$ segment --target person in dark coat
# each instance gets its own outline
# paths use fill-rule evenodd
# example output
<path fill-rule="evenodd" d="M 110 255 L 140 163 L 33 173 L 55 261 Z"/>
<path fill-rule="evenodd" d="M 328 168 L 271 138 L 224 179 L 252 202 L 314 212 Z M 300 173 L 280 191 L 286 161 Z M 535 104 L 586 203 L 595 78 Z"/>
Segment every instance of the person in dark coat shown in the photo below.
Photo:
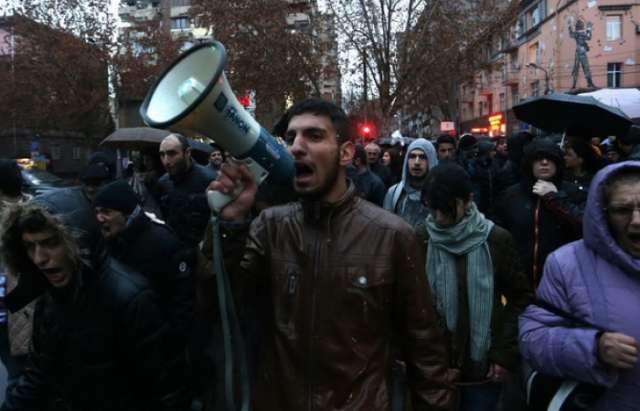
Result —
<path fill-rule="evenodd" d="M 460 403 L 459 410 L 493 411 L 497 409 L 498 400 L 504 383 L 518 368 L 519 355 L 517 346 L 518 316 L 531 301 L 533 294 L 531 286 L 521 266 L 513 239 L 509 232 L 495 224 L 478 211 L 473 200 L 473 190 L 471 178 L 460 166 L 452 162 L 444 162 L 432 170 L 427 178 L 425 197 L 433 212 L 426 218 L 426 226 L 419 235 L 425 238 L 426 256 L 426 271 L 442 327 L 446 330 L 451 363 L 450 367 L 461 371 Z M 506 296 L 506 304 L 501 301 L 500 296 Z"/>
<path fill-rule="evenodd" d="M 354 183 L 356 191 L 356 195 L 382 207 L 386 192 L 385 186 L 382 180 L 379 176 L 369 169 L 367 161 L 367 155 L 364 148 L 360 145 L 356 145 L 356 148 L 353 163 L 353 167 L 347 168 L 348 176 Z"/>
<path fill-rule="evenodd" d="M 570 137 L 566 139 L 563 147 L 564 153 L 564 158 L 567 171 L 565 179 L 577 186 L 580 191 L 584 193 L 584 199 L 586 203 L 586 198 L 592 178 L 604 164 L 604 163 L 590 142 L 578 137 Z"/>
<path fill-rule="evenodd" d="M 503 194 L 497 205 L 496 222 L 510 231 L 514 238 L 522 261 L 532 286 L 537 286 L 540 280 L 544 263 L 548 254 L 564 244 L 581 237 L 582 218 L 584 203 L 576 186 L 563 180 L 564 170 L 564 160 L 562 150 L 548 139 L 536 139 L 526 148 L 521 170 L 522 174 L 520 182 L 508 188 Z"/>
<path fill-rule="evenodd" d="M 381 161 L 382 152 L 381 148 L 378 144 L 371 142 L 365 146 L 366 156 L 367 163 L 370 171 L 377 175 L 381 179 L 384 184 L 385 190 L 393 184 L 394 184 L 394 178 L 393 174 L 391 170 L 388 166 L 383 165 Z"/>
<path fill-rule="evenodd" d="M 72 220 L 73 214 L 62 214 L 50 201 L 46 207 L 34 200 L 30 204 L 10 206 L 3 215 L 0 232 L 3 257 L 12 272 L 20 273 L 19 283 L 46 283 L 35 309 L 32 348 L 24 375 L 8 394 L 2 407 L 2 411 L 53 410 L 101 411 L 175 410 L 186 409 L 190 403 L 190 394 L 186 385 L 186 357 L 169 341 L 168 326 L 157 297 L 144 277 L 121 265 L 101 252 L 99 246 L 88 246 L 97 253 L 84 256 L 81 250 L 83 227 Z"/>
<path fill-rule="evenodd" d="M 213 171 L 208 167 L 197 164 L 191 159 L 191 149 L 188 141 L 184 136 L 177 134 L 171 134 L 164 139 L 160 145 L 160 157 L 167 173 L 160 178 L 157 185 L 156 198 L 160 205 L 165 221 L 176 233 L 182 242 L 190 246 L 197 246 L 203 238 L 204 233 L 210 214 L 206 197 L 205 190 L 209 183 L 215 179 Z"/>
<path fill-rule="evenodd" d="M 511 136 L 507 140 L 507 161 L 501 166 L 499 174 L 497 176 L 496 183 L 501 191 L 520 181 L 521 175 L 520 173 L 522 160 L 524 155 L 524 150 L 533 139 L 533 135 L 529 132 L 523 131 Z"/>
<path fill-rule="evenodd" d="M 161 303 L 168 316 L 173 333 L 184 339 L 189 335 L 193 319 L 193 306 L 194 290 L 192 273 L 196 258 L 192 251 L 181 242 L 172 229 L 162 222 L 146 214 L 141 207 L 131 187 L 123 180 L 118 180 L 103 187 L 98 191 L 94 203 L 96 217 L 110 255 L 123 264 L 132 268 L 146 277 L 160 298 Z"/>

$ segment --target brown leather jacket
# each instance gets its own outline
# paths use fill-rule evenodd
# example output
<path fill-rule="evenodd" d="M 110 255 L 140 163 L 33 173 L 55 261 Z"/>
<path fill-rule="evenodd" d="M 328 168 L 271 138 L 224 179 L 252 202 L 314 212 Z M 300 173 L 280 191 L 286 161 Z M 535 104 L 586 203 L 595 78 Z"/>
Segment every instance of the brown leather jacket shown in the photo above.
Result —
<path fill-rule="evenodd" d="M 252 223 L 241 260 L 234 260 L 234 247 L 226 247 L 225 258 L 235 281 L 241 281 L 243 293 L 257 285 L 269 293 L 272 310 L 269 317 L 255 390 L 254 407 L 256 411 L 351 410 L 366 411 L 390 410 L 390 380 L 393 352 L 399 352 L 405 362 L 415 411 L 452 409 L 454 392 L 441 333 L 432 307 L 430 292 L 424 271 L 424 255 L 412 229 L 402 219 L 355 196 L 351 187 L 341 201 L 332 205 L 300 202 L 267 209 Z M 235 235 L 230 235 L 225 242 L 233 242 Z"/>

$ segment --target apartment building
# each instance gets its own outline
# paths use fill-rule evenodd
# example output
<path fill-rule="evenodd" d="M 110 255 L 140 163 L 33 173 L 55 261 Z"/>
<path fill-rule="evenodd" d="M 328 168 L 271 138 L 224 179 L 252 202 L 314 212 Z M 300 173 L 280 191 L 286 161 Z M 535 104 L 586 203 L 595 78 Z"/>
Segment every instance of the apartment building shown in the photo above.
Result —
<path fill-rule="evenodd" d="M 322 46 L 322 75 L 320 81 L 320 90 L 322 98 L 332 101 L 341 102 L 341 75 L 338 64 L 338 47 L 333 15 L 320 12 L 316 0 L 287 0 L 288 6 L 288 12 L 285 23 L 288 29 L 307 33 L 311 32 L 319 41 Z M 164 10 L 168 11 L 166 19 L 170 25 L 172 36 L 176 38 L 180 38 L 187 42 L 195 42 L 208 39 L 210 35 L 209 31 L 203 27 L 199 27 L 190 14 L 192 0 L 122 0 L 119 10 L 122 30 L 135 30 L 136 22 L 151 20 Z M 120 127 L 137 126 L 143 125 L 137 113 L 137 108 L 140 102 L 122 102 Z"/>
<path fill-rule="evenodd" d="M 516 25 L 505 38 L 496 39 L 487 50 L 495 64 L 493 70 L 477 73 L 475 81 L 462 85 L 459 91 L 459 116 L 460 132 L 495 135 L 510 134 L 530 127 L 514 118 L 512 107 L 526 98 L 538 96 L 550 91 L 575 93 L 602 88 L 627 88 L 640 87 L 640 2 L 628 0 L 522 0 Z"/>

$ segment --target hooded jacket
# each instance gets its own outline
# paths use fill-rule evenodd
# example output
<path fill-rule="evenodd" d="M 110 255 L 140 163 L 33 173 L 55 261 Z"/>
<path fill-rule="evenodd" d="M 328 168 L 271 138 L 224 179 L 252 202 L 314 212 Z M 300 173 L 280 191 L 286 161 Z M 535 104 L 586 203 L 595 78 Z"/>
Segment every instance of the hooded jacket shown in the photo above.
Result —
<path fill-rule="evenodd" d="M 425 139 L 420 138 L 413 141 L 409 146 L 406 152 L 404 159 L 402 171 L 402 178 L 400 182 L 390 187 L 387 192 L 383 202 L 383 208 L 400 216 L 412 226 L 424 220 L 427 216 L 427 210 L 421 200 L 421 189 L 413 188 L 408 181 L 408 154 L 413 150 L 418 149 L 424 152 L 427 157 L 429 171 L 438 164 L 436 151 L 432 143 Z M 424 180 L 426 182 L 426 174 Z"/>
<path fill-rule="evenodd" d="M 640 325 L 635 314 L 640 311 L 640 261 L 622 249 L 611 233 L 604 208 L 606 204 L 603 192 L 603 185 L 616 170 L 633 167 L 640 171 L 640 162 L 634 161 L 611 165 L 600 171 L 594 178 L 587 202 L 583 226 L 584 239 L 565 245 L 550 255 L 545 266 L 544 275 L 538 289 L 539 298 L 568 313 L 608 330 L 625 334 L 640 340 Z M 609 387 L 594 409 L 598 411 L 640 411 L 638 396 L 640 389 L 640 361 L 631 370 L 619 371 L 604 366 L 597 358 L 597 329 L 573 326 L 564 319 L 536 306 L 530 306 L 520 318 L 520 346 L 522 354 L 534 368 L 548 374 Z"/>
<path fill-rule="evenodd" d="M 564 161 L 561 149 L 548 139 L 537 139 L 526 147 L 522 167 L 522 173 L 520 182 L 506 189 L 496 205 L 496 223 L 510 231 L 514 238 L 523 265 L 534 288 L 539 282 L 547 255 L 562 245 L 580 238 L 581 234 L 583 206 L 580 193 L 574 185 L 563 180 Z M 536 179 L 533 175 L 532 168 L 534 161 L 543 157 L 552 160 L 556 166 L 556 173 L 552 180 L 558 191 L 541 197 L 532 192 Z"/>
<path fill-rule="evenodd" d="M 74 223 L 74 213 L 56 213 L 60 209 L 65 209 L 65 205 L 52 201 L 47 204 L 48 212 L 43 214 L 48 227 L 52 227 L 60 237 L 68 256 L 76 265 L 71 282 L 63 288 L 46 287 L 36 304 L 33 331 L 33 346 L 22 378 L 7 394 L 2 410 L 33 410 L 70 409 L 80 411 L 124 410 L 129 411 L 182 409 L 189 403 L 189 395 L 184 383 L 187 376 L 186 359 L 179 347 L 167 343 L 169 331 L 157 297 L 144 278 L 101 253 L 90 256 L 91 265 L 78 248 L 83 231 L 82 222 Z M 43 209 L 34 203 L 11 208 L 4 216 L 0 232 L 1 249 L 10 271 L 20 273 L 19 284 L 28 285 L 35 282 L 26 280 L 37 278 L 48 282 L 28 257 L 16 225 L 21 215 Z"/>

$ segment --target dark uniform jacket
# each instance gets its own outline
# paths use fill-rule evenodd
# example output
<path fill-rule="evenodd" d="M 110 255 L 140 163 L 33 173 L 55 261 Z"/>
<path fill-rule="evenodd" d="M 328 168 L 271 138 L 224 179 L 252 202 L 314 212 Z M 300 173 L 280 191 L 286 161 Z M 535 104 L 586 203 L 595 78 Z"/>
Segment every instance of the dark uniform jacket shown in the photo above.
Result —
<path fill-rule="evenodd" d="M 114 239 L 107 243 L 109 253 L 120 262 L 146 277 L 153 289 L 158 294 L 162 308 L 166 312 L 173 331 L 177 334 L 186 338 L 190 331 L 190 327 L 193 321 L 193 302 L 194 298 L 193 269 L 196 259 L 193 251 L 181 242 L 171 228 L 161 222 L 151 220 L 139 207 L 130 218 L 125 229 Z"/>
<path fill-rule="evenodd" d="M 164 218 L 167 223 L 184 243 L 190 246 L 196 246 L 201 241 L 209 219 L 210 213 L 207 202 L 205 191 L 208 185 L 215 177 L 212 170 L 208 167 L 202 166 L 193 162 L 191 168 L 184 173 L 176 176 L 163 175 L 158 181 L 156 193 Z"/>
<path fill-rule="evenodd" d="M 256 411 L 349 410 L 385 411 L 390 409 L 390 382 L 393 346 L 397 347 L 406 363 L 415 410 L 447 410 L 452 404 L 453 391 L 441 332 L 437 323 L 424 270 L 424 256 L 413 231 L 402 219 L 355 196 L 352 185 L 341 201 L 332 205 L 315 202 L 298 202 L 265 210 L 253 222 L 241 257 L 233 252 L 225 252 L 226 262 L 242 298 L 253 287 L 260 287 L 268 295 L 272 309 L 269 314 L 255 390 L 254 405 Z M 244 237 L 236 232 L 226 236 L 228 250 L 239 250 L 228 246 Z"/>
<path fill-rule="evenodd" d="M 8 410 L 140 411 L 145 410 L 182 410 L 189 405 L 188 390 L 184 387 L 186 367 L 182 351 L 167 343 L 167 326 L 156 295 L 143 277 L 130 272 L 111 259 L 107 259 L 98 271 L 85 268 L 75 274 L 73 283 L 63 289 L 50 288 L 37 303 L 34 317 L 33 350 L 23 376 L 18 383 L 8 394 L 3 409 Z"/>

